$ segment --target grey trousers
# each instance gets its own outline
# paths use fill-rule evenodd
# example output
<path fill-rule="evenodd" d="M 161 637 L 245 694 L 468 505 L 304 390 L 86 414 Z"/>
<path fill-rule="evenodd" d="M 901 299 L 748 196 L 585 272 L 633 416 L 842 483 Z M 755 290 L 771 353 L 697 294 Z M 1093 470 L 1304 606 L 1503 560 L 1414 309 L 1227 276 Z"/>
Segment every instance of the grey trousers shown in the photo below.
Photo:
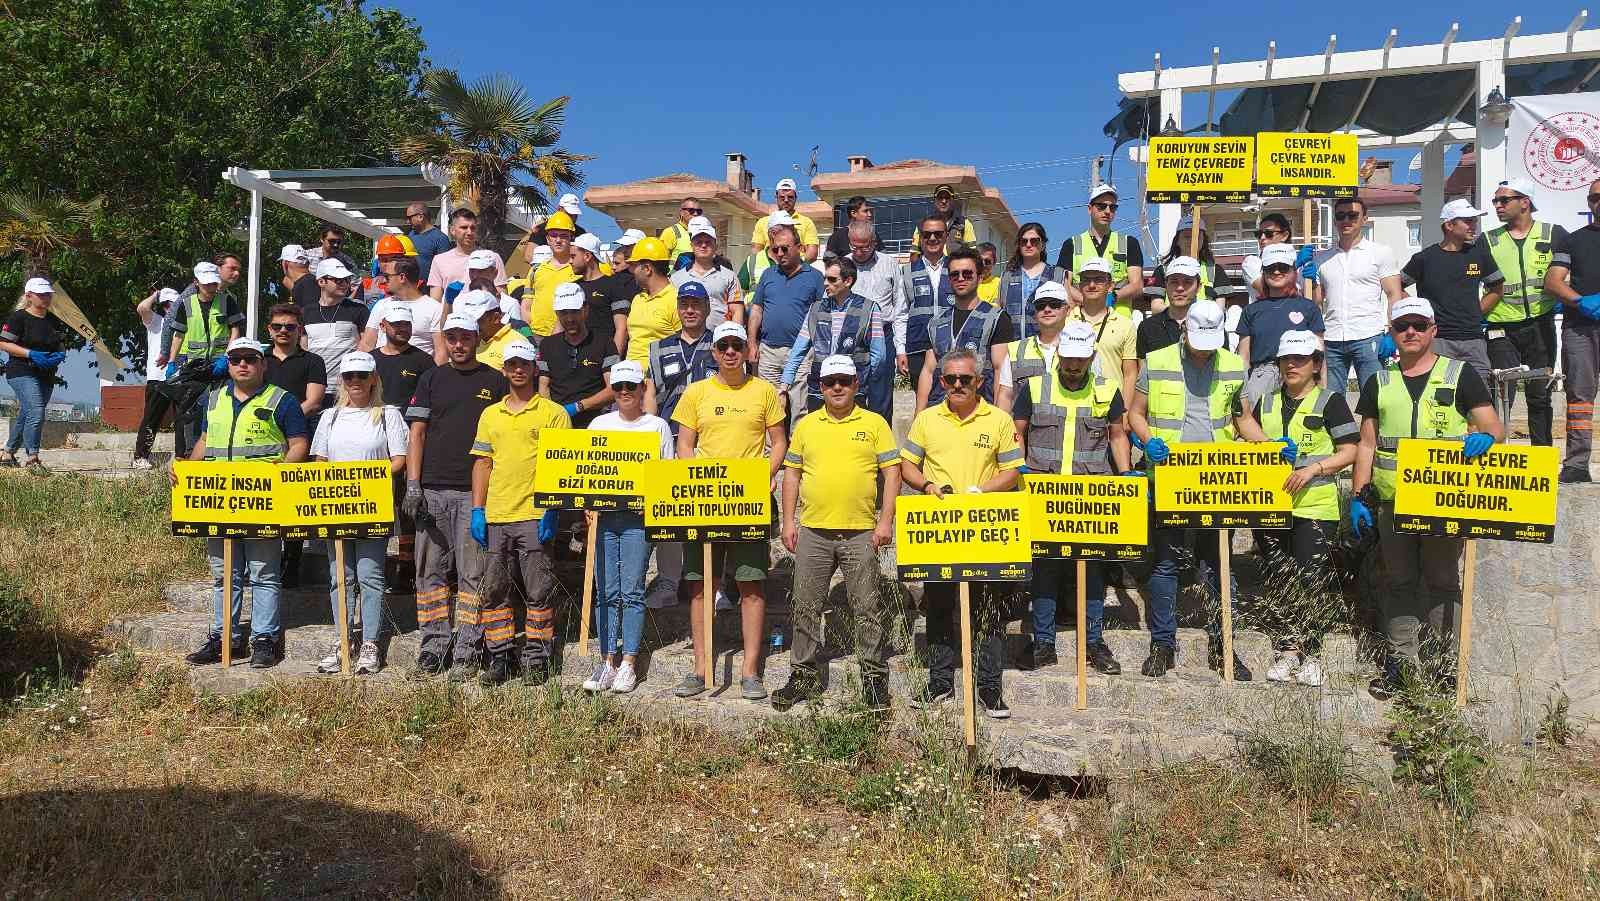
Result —
<path fill-rule="evenodd" d="M 486 587 L 481 616 L 487 648 L 490 655 L 509 654 L 514 650 L 515 628 L 513 597 L 520 581 L 526 608 L 526 640 L 523 652 L 524 667 L 543 667 L 554 657 L 555 611 L 551 600 L 554 578 L 550 561 L 538 539 L 538 518 L 510 523 L 489 523 L 487 529 L 488 541 Z"/>
<path fill-rule="evenodd" d="M 469 534 L 471 504 L 470 491 L 424 488 L 423 499 L 426 517 L 419 517 L 417 544 L 417 589 L 416 598 L 421 652 L 436 654 L 442 658 L 452 650 L 452 598 L 449 580 L 453 564 L 456 581 L 454 601 L 454 662 L 462 663 L 477 657 L 484 641 L 480 595 L 488 557 Z"/>
<path fill-rule="evenodd" d="M 821 644 L 819 635 L 821 612 L 826 605 L 832 574 L 841 568 L 855 623 L 855 648 L 864 677 L 887 677 L 887 650 L 886 635 L 889 613 L 878 590 L 878 562 L 871 531 L 816 529 L 800 526 L 794 559 L 793 620 L 793 668 L 815 673 Z"/>
<path fill-rule="evenodd" d="M 1467 340 L 1436 338 L 1432 341 L 1432 349 L 1439 355 L 1467 362 L 1478 374 L 1490 390 L 1494 390 L 1491 367 L 1488 350 L 1487 338 L 1479 338 Z"/>
<path fill-rule="evenodd" d="M 1600 381 L 1596 371 L 1600 368 L 1600 322 L 1589 320 L 1573 309 L 1565 313 L 1562 334 L 1562 366 L 1565 377 L 1566 415 L 1566 448 L 1563 467 L 1588 471 L 1592 457 L 1592 437 L 1597 386 Z"/>
<path fill-rule="evenodd" d="M 1463 540 L 1458 538 L 1398 534 L 1393 525 L 1393 502 L 1382 502 L 1379 507 L 1377 524 L 1382 572 L 1380 601 L 1391 650 L 1395 657 L 1415 663 L 1420 661 L 1423 622 L 1441 644 L 1441 653 L 1453 653 L 1456 643 L 1462 596 L 1460 565 L 1464 547 Z"/>

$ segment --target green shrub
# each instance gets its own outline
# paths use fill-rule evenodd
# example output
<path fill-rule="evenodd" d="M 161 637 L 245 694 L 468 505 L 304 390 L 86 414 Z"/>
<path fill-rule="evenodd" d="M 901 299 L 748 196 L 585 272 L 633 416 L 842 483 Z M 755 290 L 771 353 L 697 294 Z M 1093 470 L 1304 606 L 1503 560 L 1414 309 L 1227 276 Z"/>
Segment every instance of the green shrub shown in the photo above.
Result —
<path fill-rule="evenodd" d="M 1478 809 L 1479 783 L 1492 767 L 1487 744 L 1462 718 L 1455 705 L 1454 692 L 1445 690 L 1448 684 L 1408 676 L 1388 714 L 1393 724 L 1389 738 L 1396 759 L 1395 780 L 1417 785 L 1425 797 L 1430 798 L 1462 820 L 1470 819 Z"/>

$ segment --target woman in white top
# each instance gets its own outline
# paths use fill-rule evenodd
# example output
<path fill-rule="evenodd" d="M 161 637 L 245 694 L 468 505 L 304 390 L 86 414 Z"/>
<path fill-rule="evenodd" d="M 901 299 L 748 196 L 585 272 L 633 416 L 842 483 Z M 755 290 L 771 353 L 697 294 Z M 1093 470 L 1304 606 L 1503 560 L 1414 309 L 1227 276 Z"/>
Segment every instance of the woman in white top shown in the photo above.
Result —
<path fill-rule="evenodd" d="M 596 589 L 595 620 L 602 656 L 590 679 L 581 686 L 587 691 L 631 692 L 637 685 L 635 662 L 642 636 L 646 569 L 651 547 L 645 537 L 642 514 L 630 511 L 600 513 L 596 546 Z M 674 457 L 674 441 L 669 425 L 660 417 L 642 412 L 644 372 L 638 361 L 624 360 L 610 368 L 610 386 L 615 394 L 616 410 L 597 417 L 588 427 L 593 430 L 654 432 L 659 436 L 661 460 Z"/>
<path fill-rule="evenodd" d="M 343 357 L 340 370 L 341 388 L 337 405 L 320 418 L 310 453 L 316 461 L 350 462 L 389 459 L 392 473 L 404 471 L 409 433 L 399 410 L 382 404 L 382 387 L 372 355 L 354 350 Z M 361 643 L 355 670 L 357 674 L 377 673 L 381 667 L 378 645 L 386 586 L 384 572 L 387 538 L 348 539 L 345 558 L 345 584 L 359 584 L 360 595 Z M 339 578 L 337 555 L 329 553 L 330 595 L 336 623 L 338 615 L 337 587 Z M 319 671 L 332 674 L 341 670 L 337 645 L 319 664 Z M 356 610 L 346 611 L 353 617 Z"/>

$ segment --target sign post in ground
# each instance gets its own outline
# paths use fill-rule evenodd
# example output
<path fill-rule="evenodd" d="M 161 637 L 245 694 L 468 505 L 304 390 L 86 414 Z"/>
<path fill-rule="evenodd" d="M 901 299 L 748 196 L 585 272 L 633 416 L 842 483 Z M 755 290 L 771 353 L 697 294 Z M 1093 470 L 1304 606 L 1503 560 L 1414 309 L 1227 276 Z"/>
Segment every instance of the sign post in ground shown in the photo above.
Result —
<path fill-rule="evenodd" d="M 339 640 L 341 675 L 348 677 L 351 673 L 347 597 L 347 584 L 345 568 L 345 542 L 341 539 L 333 539 L 337 577 L 336 588 L 337 607 L 336 618 Z"/>
<path fill-rule="evenodd" d="M 232 666 L 232 593 L 234 581 L 233 566 L 234 547 L 232 538 L 223 538 L 223 573 L 224 571 L 221 617 L 222 625 L 221 638 L 221 665 L 226 670 Z"/>

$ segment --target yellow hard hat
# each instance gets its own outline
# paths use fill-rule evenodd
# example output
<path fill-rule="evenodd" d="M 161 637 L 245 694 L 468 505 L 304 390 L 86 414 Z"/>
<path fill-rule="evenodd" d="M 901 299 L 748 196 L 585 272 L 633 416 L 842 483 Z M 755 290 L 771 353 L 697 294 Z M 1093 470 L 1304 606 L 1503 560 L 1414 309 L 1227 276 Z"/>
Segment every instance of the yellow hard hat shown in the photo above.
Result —
<path fill-rule="evenodd" d="M 646 237 L 637 241 L 629 255 L 629 260 L 635 262 L 643 260 L 662 262 L 667 262 L 670 258 L 669 250 L 666 244 L 657 237 Z"/>
<path fill-rule="evenodd" d="M 547 232 L 551 230 L 564 230 L 570 232 L 575 232 L 575 223 L 571 216 L 564 210 L 558 210 L 545 221 L 544 225 Z"/>

